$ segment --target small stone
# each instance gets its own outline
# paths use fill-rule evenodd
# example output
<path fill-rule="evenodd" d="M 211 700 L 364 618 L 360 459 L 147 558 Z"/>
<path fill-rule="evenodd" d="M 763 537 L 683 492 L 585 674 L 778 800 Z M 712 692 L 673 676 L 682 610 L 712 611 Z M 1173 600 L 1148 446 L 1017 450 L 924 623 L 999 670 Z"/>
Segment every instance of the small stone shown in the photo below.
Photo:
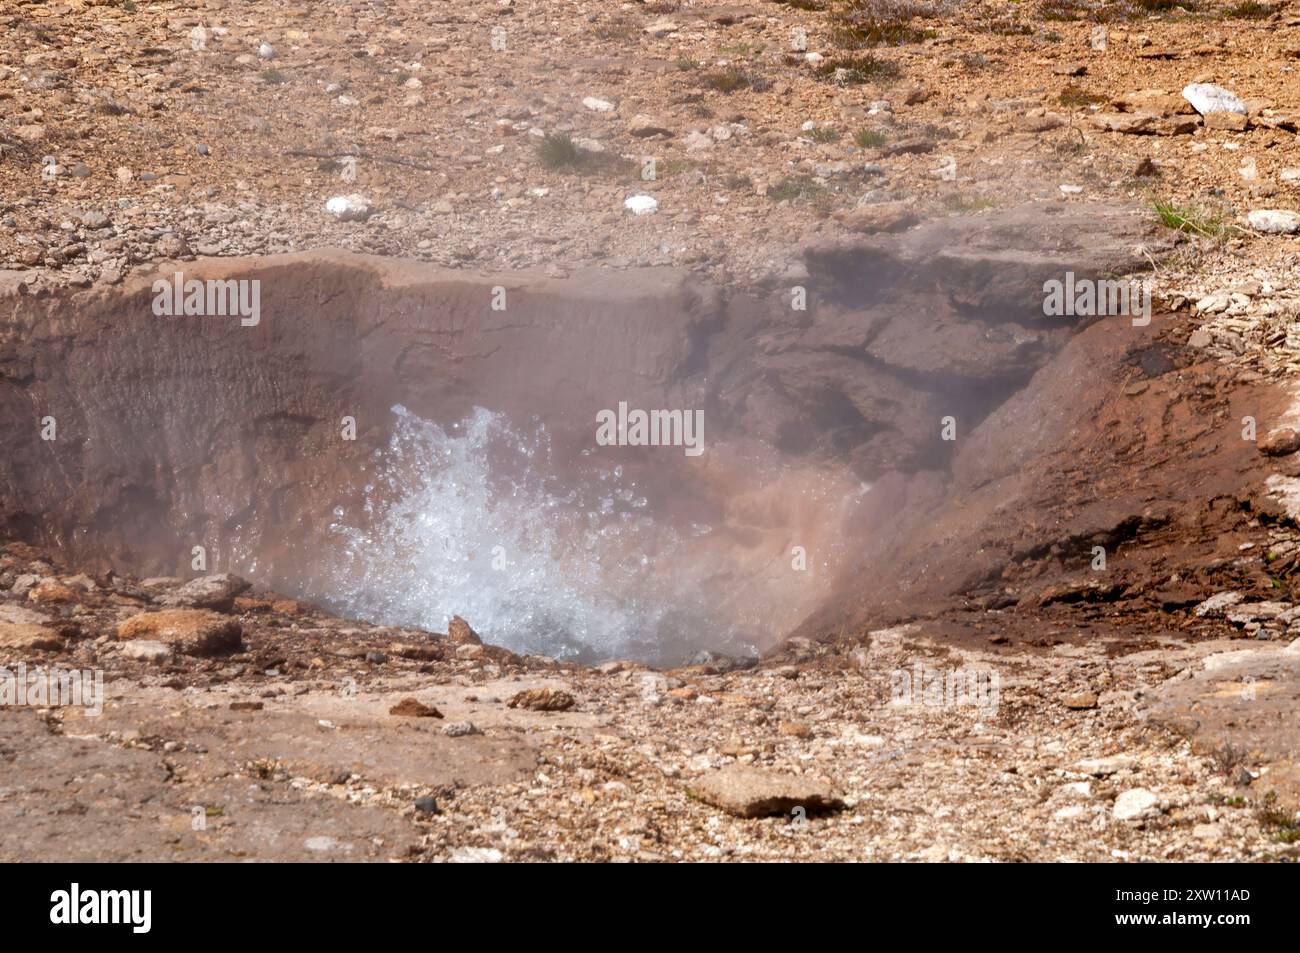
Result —
<path fill-rule="evenodd" d="M 243 701 L 234 701 L 229 704 L 229 710 L 234 711 L 260 711 L 264 709 L 264 703 L 260 701 L 248 700 Z"/>
<path fill-rule="evenodd" d="M 1111 813 L 1115 820 L 1122 821 L 1140 819 L 1158 813 L 1159 797 L 1152 792 L 1143 788 L 1135 788 L 1123 792 L 1116 799 Z"/>
<path fill-rule="evenodd" d="M 740 765 L 730 765 L 689 784 L 688 793 L 699 800 L 739 817 L 750 818 L 773 815 L 789 815 L 799 806 L 809 814 L 840 809 L 844 803 L 827 784 L 804 777 Z"/>
<path fill-rule="evenodd" d="M 640 216 L 657 212 L 659 205 L 658 201 L 651 196 L 642 194 L 629 197 L 624 201 L 624 207 L 635 216 Z"/>
<path fill-rule="evenodd" d="M 1244 597 L 1242 593 L 1235 591 L 1225 591 L 1211 596 L 1196 606 L 1193 610 L 1194 615 L 1199 618 L 1222 618 L 1230 608 L 1237 605 L 1243 601 Z"/>
<path fill-rule="evenodd" d="M 508 700 L 507 705 L 510 709 L 521 708 L 530 710 L 551 712 L 560 711 L 566 711 L 574 707 L 576 700 L 571 694 L 560 690 L 544 688 L 521 691 Z"/>
<path fill-rule="evenodd" d="M 159 257 L 167 259 L 183 259 L 191 256 L 191 251 L 187 243 L 181 236 L 169 232 L 165 234 L 155 243 L 154 250 Z"/>
<path fill-rule="evenodd" d="M 629 134 L 637 138 L 668 137 L 672 135 L 672 131 L 653 117 L 646 114 L 637 114 L 630 119 L 627 124 L 627 130 Z"/>
<path fill-rule="evenodd" d="M 414 806 L 418 813 L 431 814 L 437 814 L 441 812 L 435 798 L 431 796 L 426 796 L 415 799 Z"/>
<path fill-rule="evenodd" d="M 1062 703 L 1067 709 L 1074 710 L 1090 710 L 1098 707 L 1098 698 L 1096 694 L 1092 692 L 1081 692 L 1067 695 L 1063 697 Z"/>
<path fill-rule="evenodd" d="M 482 645 L 482 640 L 479 636 L 465 620 L 456 614 L 451 620 L 448 627 L 448 640 L 454 644 L 461 645 Z"/>
<path fill-rule="evenodd" d="M 1283 456 L 1295 453 L 1300 449 L 1300 433 L 1289 427 L 1272 431 L 1259 441 L 1258 448 L 1264 454 L 1270 456 Z"/>
<path fill-rule="evenodd" d="M 335 196 L 326 201 L 326 211 L 341 221 L 363 221 L 369 218 L 373 213 L 373 208 L 368 198 L 358 194 Z"/>
<path fill-rule="evenodd" d="M 1223 87 L 1207 83 L 1193 83 L 1183 88 L 1182 95 L 1200 114 L 1205 115 L 1218 112 L 1230 112 L 1245 115 L 1248 111 L 1244 102 L 1232 92 Z"/>
<path fill-rule="evenodd" d="M 1201 121 L 1188 117 L 1177 116 L 1167 117 L 1154 115 L 1147 113 L 1099 113 L 1091 117 L 1093 123 L 1109 131 L 1127 134 L 1146 135 L 1175 135 L 1192 133 Z"/>
<path fill-rule="evenodd" d="M 1211 113 L 1204 117 L 1203 125 L 1207 129 L 1230 131 L 1246 131 L 1250 126 L 1250 122 L 1247 116 L 1239 113 L 1224 111 Z"/>
<path fill-rule="evenodd" d="M 616 108 L 614 103 L 594 97 L 588 96 L 582 100 L 583 106 L 589 110 L 597 112 L 606 113 L 613 112 Z"/>
<path fill-rule="evenodd" d="M 482 734 L 481 730 L 471 722 L 466 721 L 448 723 L 441 730 L 442 734 L 449 737 L 461 737 Z"/>
<path fill-rule="evenodd" d="M 841 214 L 838 219 L 849 230 L 864 234 L 903 231 L 920 221 L 920 216 L 904 202 L 893 201 L 858 206 Z"/>
<path fill-rule="evenodd" d="M 28 601 L 44 604 L 66 603 L 75 602 L 77 598 L 76 591 L 54 579 L 44 579 L 27 593 Z"/>
<path fill-rule="evenodd" d="M 663 37 L 679 30 L 681 26 L 669 18 L 662 17 L 652 22 L 644 28 L 644 32 L 657 37 Z"/>
<path fill-rule="evenodd" d="M 807 739 L 813 737 L 813 731 L 811 727 L 805 723 L 801 722 L 782 722 L 778 727 L 778 732 L 782 735 L 803 739 Z"/>
<path fill-rule="evenodd" d="M 1270 234 L 1295 234 L 1300 232 L 1300 213 L 1288 210 L 1255 210 L 1248 213 L 1247 220 L 1251 227 L 1257 231 Z"/>
<path fill-rule="evenodd" d="M 25 651 L 61 651 L 64 647 L 64 642 L 57 632 L 52 629 L 31 623 L 20 623 L 0 622 L 0 647 Z"/>
<path fill-rule="evenodd" d="M 687 152 L 704 151 L 710 150 L 714 148 L 715 142 L 711 136 L 698 130 L 693 130 L 684 137 L 683 142 Z"/>
<path fill-rule="evenodd" d="M 403 699 L 397 704 L 389 709 L 389 714 L 401 717 L 428 718 L 443 718 L 442 713 L 436 708 L 425 705 L 411 696 Z"/>
<path fill-rule="evenodd" d="M 124 641 L 142 639 L 157 641 L 172 646 L 174 650 L 193 655 L 207 655 L 222 651 L 236 651 L 241 645 L 242 629 L 238 621 L 214 612 L 202 609 L 171 609 L 158 612 L 140 613 L 118 624 L 117 639 Z"/>
<path fill-rule="evenodd" d="M 276 55 L 276 51 L 272 44 L 264 42 L 259 45 L 258 54 L 259 58 L 264 59 L 273 59 Z"/>
<path fill-rule="evenodd" d="M 158 598 L 158 603 L 169 607 L 210 609 L 220 611 L 228 611 L 233 608 L 236 597 L 250 588 L 251 584 L 236 575 L 223 573 L 210 575 L 194 579 Z"/>
<path fill-rule="evenodd" d="M 171 659 L 174 653 L 172 647 L 162 642 L 151 640 L 137 640 L 124 643 L 120 651 L 124 657 L 153 663 L 160 663 Z"/>
<path fill-rule="evenodd" d="M 1131 756 L 1125 755 L 1116 755 L 1107 757 L 1081 760 L 1072 765 L 1072 770 L 1098 777 L 1106 777 L 1123 770 L 1131 769 L 1137 764 L 1137 760 Z"/>

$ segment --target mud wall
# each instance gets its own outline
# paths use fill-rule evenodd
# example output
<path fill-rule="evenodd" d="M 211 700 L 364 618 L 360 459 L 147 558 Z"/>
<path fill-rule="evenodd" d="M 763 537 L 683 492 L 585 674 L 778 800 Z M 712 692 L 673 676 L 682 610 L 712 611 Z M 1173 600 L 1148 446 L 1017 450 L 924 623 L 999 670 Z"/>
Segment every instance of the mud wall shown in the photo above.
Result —
<path fill-rule="evenodd" d="M 123 286 L 42 299 L 29 296 L 13 274 L 0 283 L 0 520 L 5 529 L 64 553 L 71 562 L 150 573 L 188 571 L 190 545 L 202 540 L 217 567 L 232 552 L 310 551 L 339 501 L 357 493 L 372 455 L 387 437 L 394 403 L 439 423 L 454 423 L 476 406 L 544 421 L 565 453 L 591 447 L 596 412 L 624 401 L 635 407 L 704 409 L 710 446 L 757 448 L 778 466 L 833 468 L 879 488 L 849 528 L 857 572 L 890 550 L 948 491 L 954 444 L 940 439 L 941 418 L 952 415 L 965 436 L 1025 386 L 1086 322 L 1044 316 L 1042 282 L 1071 270 L 1082 276 L 1123 273 L 1142 265 L 1149 229 L 1125 208 L 1064 209 L 1053 205 L 933 224 L 902 234 L 808 249 L 806 272 L 764 287 L 719 289 L 677 270 L 589 271 L 560 280 L 532 274 L 478 276 L 341 253 L 187 262 L 136 276 Z M 185 278 L 257 280 L 261 288 L 259 323 L 245 328 L 237 317 L 159 317 L 153 313 L 153 282 L 179 271 Z M 707 462 L 693 471 L 676 455 L 662 468 L 662 480 L 723 495 L 745 491 L 745 467 Z M 1005 466 L 1029 451 L 1027 444 L 989 448 Z M 41 439 L 44 418 L 56 421 L 57 439 Z M 347 417 L 356 419 L 356 440 L 342 438 Z M 839 587 L 861 589 L 850 571 Z"/>

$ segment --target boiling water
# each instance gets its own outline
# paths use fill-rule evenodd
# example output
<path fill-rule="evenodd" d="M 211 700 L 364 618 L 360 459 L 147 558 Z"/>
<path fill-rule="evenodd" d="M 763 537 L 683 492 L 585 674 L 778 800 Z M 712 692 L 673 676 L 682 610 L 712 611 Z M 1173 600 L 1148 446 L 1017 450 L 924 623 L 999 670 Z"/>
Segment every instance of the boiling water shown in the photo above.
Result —
<path fill-rule="evenodd" d="M 601 447 L 564 455 L 553 450 L 551 434 L 539 423 L 517 428 L 501 415 L 482 409 L 447 430 L 396 405 L 392 440 L 377 454 L 359 514 L 337 509 L 330 530 L 340 544 L 326 582 L 326 601 L 348 616 L 442 632 L 453 614 L 463 616 L 488 641 L 517 651 L 584 660 L 633 657 L 661 663 L 682 662 L 702 650 L 747 656 L 782 633 L 776 627 L 794 625 L 818 590 L 807 572 L 791 572 L 788 542 L 801 534 L 772 515 L 774 503 L 728 493 L 746 510 L 741 531 L 727 524 L 727 508 L 684 507 L 670 497 L 691 493 L 682 480 L 662 474 L 667 462 L 639 469 L 611 462 Z M 840 497 L 843 487 L 822 481 L 782 490 L 818 514 Z M 825 554 L 809 568 L 825 570 L 831 558 Z M 658 473 L 658 489 L 645 482 Z"/>

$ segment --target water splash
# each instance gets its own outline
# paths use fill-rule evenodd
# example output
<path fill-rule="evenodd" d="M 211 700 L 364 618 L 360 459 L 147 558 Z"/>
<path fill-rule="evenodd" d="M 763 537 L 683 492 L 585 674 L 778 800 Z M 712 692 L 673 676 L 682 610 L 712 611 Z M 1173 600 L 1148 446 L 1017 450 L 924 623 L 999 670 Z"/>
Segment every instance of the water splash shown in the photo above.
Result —
<path fill-rule="evenodd" d="M 360 519 L 350 519 L 338 508 L 330 530 L 341 542 L 339 562 L 329 586 L 334 604 L 351 616 L 442 632 L 454 613 L 468 619 L 487 640 L 519 652 L 592 660 L 617 657 L 681 660 L 704 646 L 737 654 L 753 652 L 751 640 L 733 621 L 719 618 L 715 599 L 673 568 L 692 539 L 710 534 L 709 525 L 666 526 L 655 520 L 646 492 L 618 466 L 600 465 L 590 457 L 562 475 L 557 471 L 549 433 L 539 422 L 517 430 L 501 415 L 479 408 L 468 419 L 446 430 L 398 406 L 390 444 L 378 453 Z"/>

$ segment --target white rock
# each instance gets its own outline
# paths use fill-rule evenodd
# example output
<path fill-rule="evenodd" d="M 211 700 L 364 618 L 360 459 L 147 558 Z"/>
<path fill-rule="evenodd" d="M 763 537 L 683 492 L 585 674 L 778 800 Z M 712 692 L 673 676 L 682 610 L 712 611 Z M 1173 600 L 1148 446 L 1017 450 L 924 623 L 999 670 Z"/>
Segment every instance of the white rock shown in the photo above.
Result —
<path fill-rule="evenodd" d="M 805 60 L 809 65 L 814 66 L 821 64 L 824 60 L 823 54 L 813 51 L 805 52 Z"/>
<path fill-rule="evenodd" d="M 1275 601 L 1260 601 L 1262 602 L 1244 603 L 1230 609 L 1226 613 L 1227 620 L 1233 623 L 1241 625 L 1254 621 L 1275 619 L 1282 615 L 1293 607 L 1290 603 Z"/>
<path fill-rule="evenodd" d="M 1250 212 L 1247 217 L 1250 226 L 1257 231 L 1272 234 L 1295 234 L 1300 231 L 1300 213 L 1288 210 L 1256 210 Z"/>
<path fill-rule="evenodd" d="M 1137 819 L 1158 813 L 1159 797 L 1152 792 L 1143 788 L 1135 788 L 1123 792 L 1116 798 L 1112 813 L 1115 820 L 1121 821 Z"/>
<path fill-rule="evenodd" d="M 1106 757 L 1082 760 L 1071 766 L 1072 770 L 1100 777 L 1104 777 L 1132 767 L 1136 764 L 1136 759 L 1125 754 Z"/>
<path fill-rule="evenodd" d="M 197 25 L 190 31 L 189 35 L 192 51 L 202 51 L 206 49 L 208 38 L 208 31 L 201 25 Z"/>
<path fill-rule="evenodd" d="M 1243 101 L 1229 90 L 1213 84 L 1197 83 L 1186 86 L 1182 91 L 1183 97 L 1202 115 L 1217 112 L 1247 113 L 1247 108 Z"/>
<path fill-rule="evenodd" d="M 659 204 L 657 200 L 651 196 L 642 194 L 629 197 L 624 201 L 624 207 L 637 216 L 654 213 L 658 210 Z"/>
<path fill-rule="evenodd" d="M 344 196 L 336 196 L 329 199 L 326 204 L 326 209 L 330 214 L 343 221 L 357 221 L 364 220 L 372 214 L 373 209 L 368 199 L 358 193 Z"/>
<path fill-rule="evenodd" d="M 582 104 L 588 109 L 597 112 L 607 113 L 615 110 L 615 104 L 609 101 L 589 96 L 582 99 Z"/>
<path fill-rule="evenodd" d="M 1225 292 L 1216 292 L 1196 300 L 1196 310 L 1201 314 L 1216 314 L 1227 310 L 1231 303 L 1231 297 Z"/>
<path fill-rule="evenodd" d="M 1075 800 L 1086 800 L 1092 797 L 1091 783 L 1086 781 L 1072 782 L 1060 786 L 1053 791 L 1051 797 L 1052 801 Z"/>
<path fill-rule="evenodd" d="M 1084 190 L 1084 186 L 1073 184 L 1059 184 L 1059 190 L 1066 195 L 1075 195 L 1082 194 Z"/>
<path fill-rule="evenodd" d="M 131 640 L 121 644 L 121 654 L 125 657 L 148 662 L 162 662 L 172 657 L 173 651 L 171 647 L 161 642 L 148 640 Z"/>
<path fill-rule="evenodd" d="M 688 133 L 684 138 L 683 142 L 687 152 L 702 151 L 712 149 L 714 145 L 714 141 L 711 136 L 697 130 Z"/>
<path fill-rule="evenodd" d="M 644 32 L 657 37 L 661 37 L 666 36 L 681 29 L 677 23 L 666 17 L 661 17 L 645 27 Z"/>
<path fill-rule="evenodd" d="M 258 56 L 263 59 L 271 59 L 275 57 L 276 53 L 274 47 L 269 43 L 263 42 L 259 47 L 258 52 Z"/>
<path fill-rule="evenodd" d="M 1106 50 L 1108 45 L 1108 35 L 1106 27 L 1102 26 L 1097 26 L 1092 29 L 1090 37 L 1090 45 L 1092 50 L 1102 51 Z"/>
<path fill-rule="evenodd" d="M 1244 597 L 1242 593 L 1235 591 L 1225 591 L 1214 595 L 1208 598 L 1194 608 L 1194 615 L 1201 618 L 1209 618 L 1222 617 L 1227 609 L 1238 604 L 1243 601 Z"/>
<path fill-rule="evenodd" d="M 347 850 L 351 850 L 349 846 L 343 845 L 335 838 L 328 836 L 316 836 L 305 839 L 304 846 L 309 850 L 316 852 L 328 852 L 343 847 Z"/>
<path fill-rule="evenodd" d="M 457 847 L 451 851 L 448 860 L 452 863 L 499 863 L 503 858 L 502 852 L 493 848 L 469 847 Z"/>

